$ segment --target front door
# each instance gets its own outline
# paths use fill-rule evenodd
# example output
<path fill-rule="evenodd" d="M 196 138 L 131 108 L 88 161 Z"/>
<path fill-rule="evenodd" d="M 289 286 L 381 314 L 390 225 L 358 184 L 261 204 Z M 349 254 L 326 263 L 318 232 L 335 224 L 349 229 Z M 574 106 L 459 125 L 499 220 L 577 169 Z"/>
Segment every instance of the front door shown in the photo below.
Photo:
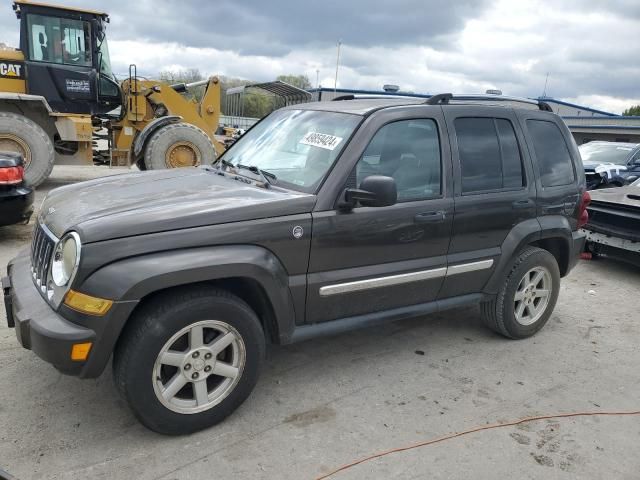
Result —
<path fill-rule="evenodd" d="M 373 135 L 363 154 L 358 158 L 347 184 L 359 187 L 361 180 L 370 175 L 385 175 L 395 178 L 398 192 L 397 204 L 386 207 L 356 207 L 348 212 L 335 209 L 313 213 L 313 234 L 308 279 L 306 323 L 315 323 L 434 301 L 446 274 L 446 257 L 452 222 L 453 205 L 451 195 L 451 183 L 442 179 L 450 179 L 450 152 L 446 142 L 442 142 L 444 127 L 440 109 L 429 109 L 432 115 L 421 118 L 389 119 L 372 129 Z"/>
<path fill-rule="evenodd" d="M 59 17 L 44 14 L 28 13 L 26 17 L 26 24 L 21 47 L 26 52 L 27 86 L 28 94 L 44 96 L 55 111 L 77 113 L 91 113 L 96 103 L 97 74 L 93 64 L 93 57 L 91 23 L 86 20 Z"/>

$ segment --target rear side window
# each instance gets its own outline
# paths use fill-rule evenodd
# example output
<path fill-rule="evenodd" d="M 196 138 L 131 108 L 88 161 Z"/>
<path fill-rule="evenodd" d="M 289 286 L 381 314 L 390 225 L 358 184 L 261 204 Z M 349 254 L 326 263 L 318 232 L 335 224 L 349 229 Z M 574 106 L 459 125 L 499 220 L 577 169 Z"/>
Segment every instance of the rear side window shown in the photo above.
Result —
<path fill-rule="evenodd" d="M 459 118 L 454 121 L 461 167 L 462 185 L 462 192 L 466 193 L 521 188 L 524 184 L 520 151 L 513 127 L 510 121 L 505 119 L 485 118 Z"/>
<path fill-rule="evenodd" d="M 530 119 L 526 121 L 528 130 L 532 138 L 542 185 L 544 187 L 548 187 L 566 185 L 573 183 L 575 179 L 574 169 L 569 151 L 563 135 L 555 123 L 541 120 L 532 120 Z"/>

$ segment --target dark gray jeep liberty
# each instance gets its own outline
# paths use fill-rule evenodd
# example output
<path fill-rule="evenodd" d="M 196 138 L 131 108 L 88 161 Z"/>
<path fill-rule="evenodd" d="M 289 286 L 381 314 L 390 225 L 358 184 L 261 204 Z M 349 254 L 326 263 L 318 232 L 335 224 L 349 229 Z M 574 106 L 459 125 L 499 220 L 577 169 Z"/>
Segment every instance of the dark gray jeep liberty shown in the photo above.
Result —
<path fill-rule="evenodd" d="M 151 429 L 166 434 L 186 434 L 222 421 L 248 397 L 258 378 L 267 343 L 283 344 L 477 303 L 488 327 L 515 340 L 534 335 L 548 320 L 557 300 L 561 278 L 573 268 L 585 242 L 579 228 L 586 223 L 588 198 L 580 155 L 568 129 L 546 104 L 510 98 L 440 94 L 426 100 L 402 98 L 370 98 L 303 104 L 277 110 L 249 130 L 211 166 L 120 175 L 62 187 L 51 191 L 40 209 L 31 248 L 11 261 L 2 283 L 9 327 L 14 327 L 20 343 L 62 372 L 84 378 L 99 377 L 112 355 L 115 384 L 141 422 Z"/>

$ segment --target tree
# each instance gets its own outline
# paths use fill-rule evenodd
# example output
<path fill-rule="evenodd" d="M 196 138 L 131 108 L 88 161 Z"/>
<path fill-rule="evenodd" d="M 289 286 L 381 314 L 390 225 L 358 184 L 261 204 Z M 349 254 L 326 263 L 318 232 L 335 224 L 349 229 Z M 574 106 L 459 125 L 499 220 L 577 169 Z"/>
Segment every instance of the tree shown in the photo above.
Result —
<path fill-rule="evenodd" d="M 636 106 L 632 106 L 624 111 L 622 114 L 624 116 L 640 116 L 640 105 L 634 105 Z"/>
<path fill-rule="evenodd" d="M 189 69 L 169 70 L 161 71 L 159 75 L 162 82 L 170 84 L 183 83 L 193 83 L 204 79 L 198 68 L 187 68 Z M 191 89 L 183 95 L 186 96 L 199 102 L 204 93 L 204 86 Z"/>
<path fill-rule="evenodd" d="M 311 84 L 307 76 L 303 74 L 297 75 L 290 74 L 288 75 L 281 75 L 277 77 L 277 80 L 284 82 L 301 89 L 307 89 L 311 88 Z"/>

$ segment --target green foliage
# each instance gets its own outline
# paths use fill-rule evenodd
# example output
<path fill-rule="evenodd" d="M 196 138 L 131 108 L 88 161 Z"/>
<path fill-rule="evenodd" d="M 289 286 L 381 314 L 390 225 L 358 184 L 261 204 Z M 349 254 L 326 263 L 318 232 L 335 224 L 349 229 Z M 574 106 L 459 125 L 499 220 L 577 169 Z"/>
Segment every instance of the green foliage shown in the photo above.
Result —
<path fill-rule="evenodd" d="M 640 105 L 634 105 L 636 106 L 632 106 L 624 111 L 622 114 L 624 116 L 640 116 Z"/>
<path fill-rule="evenodd" d="M 193 83 L 204 79 L 204 77 L 197 68 L 188 68 L 190 69 L 176 70 L 169 70 L 161 71 L 159 75 L 162 82 L 170 84 L 183 83 Z M 199 101 L 200 101 L 204 93 L 204 86 L 192 88 L 189 92 L 184 93 L 185 97 Z"/>
<path fill-rule="evenodd" d="M 284 82 L 301 89 L 307 89 L 311 88 L 311 84 L 307 75 L 302 74 L 298 75 L 288 74 L 290 75 L 281 75 L 277 77 L 277 80 Z"/>

